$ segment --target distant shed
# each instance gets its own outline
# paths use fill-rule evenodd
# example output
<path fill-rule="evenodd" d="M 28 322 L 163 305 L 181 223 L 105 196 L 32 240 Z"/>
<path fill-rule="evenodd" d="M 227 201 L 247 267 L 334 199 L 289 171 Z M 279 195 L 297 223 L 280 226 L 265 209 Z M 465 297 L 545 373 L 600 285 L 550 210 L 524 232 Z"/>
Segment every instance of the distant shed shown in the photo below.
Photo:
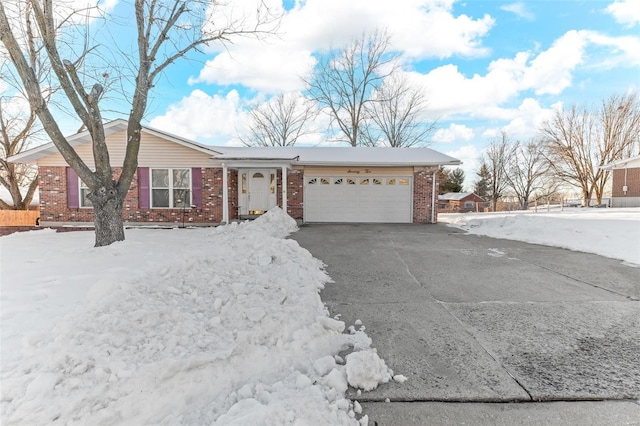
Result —
<path fill-rule="evenodd" d="M 640 155 L 617 161 L 607 164 L 601 168 L 612 171 L 612 196 L 611 207 L 640 207 Z"/>
<path fill-rule="evenodd" d="M 467 212 L 483 210 L 485 201 L 483 198 L 472 192 L 452 192 L 444 194 L 438 196 L 438 208 L 444 211 L 457 212 Z"/>

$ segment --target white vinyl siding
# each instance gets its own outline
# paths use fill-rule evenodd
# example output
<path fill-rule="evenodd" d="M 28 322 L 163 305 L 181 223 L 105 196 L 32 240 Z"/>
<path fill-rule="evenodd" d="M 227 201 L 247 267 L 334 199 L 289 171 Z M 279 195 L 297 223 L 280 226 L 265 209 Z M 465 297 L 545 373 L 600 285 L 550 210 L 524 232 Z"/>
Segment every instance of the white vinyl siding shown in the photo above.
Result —
<path fill-rule="evenodd" d="M 195 150 L 146 132 L 142 130 L 140 149 L 137 163 L 142 166 L 161 167 L 210 167 L 211 154 Z M 126 147 L 126 131 L 121 131 L 108 136 L 106 140 L 109 151 L 111 165 L 116 168 L 123 163 Z M 73 147 L 90 168 L 94 168 L 92 146 L 90 142 Z M 38 166 L 67 166 L 66 162 L 58 152 L 38 160 Z"/>

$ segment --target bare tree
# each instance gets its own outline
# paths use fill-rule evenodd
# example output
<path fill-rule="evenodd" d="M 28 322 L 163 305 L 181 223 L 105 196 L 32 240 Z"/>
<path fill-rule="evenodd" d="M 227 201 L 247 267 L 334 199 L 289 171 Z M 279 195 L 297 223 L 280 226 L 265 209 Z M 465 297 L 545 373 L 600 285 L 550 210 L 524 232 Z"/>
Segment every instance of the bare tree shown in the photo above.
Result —
<path fill-rule="evenodd" d="M 0 60 L 0 77 L 4 83 L 13 93 L 6 96 L 0 96 L 0 184 L 7 189 L 11 197 L 11 204 L 0 199 L 0 209 L 7 209 L 24 210 L 29 209 L 38 186 L 37 169 L 33 166 L 8 162 L 6 158 L 20 153 L 35 144 L 42 142 L 42 128 L 37 120 L 36 113 L 29 105 L 19 83 L 19 78 L 15 74 L 10 66 L 9 58 L 2 52 Z M 40 82 L 47 84 L 49 75 L 48 70 L 42 67 L 40 60 L 41 45 L 36 41 L 29 5 L 27 3 L 24 8 L 15 9 L 15 15 L 24 17 L 24 26 L 23 43 L 25 47 L 27 60 Z M 49 89 L 43 99 L 48 102 L 53 91 Z"/>
<path fill-rule="evenodd" d="M 29 110 L 25 116 L 18 112 L 6 114 L 6 105 L 10 102 L 0 98 L 0 184 L 6 188 L 11 196 L 12 205 L 0 199 L 0 209 L 28 210 L 38 186 L 37 171 L 34 167 L 21 164 L 15 164 L 7 161 L 8 157 L 22 152 L 37 138 L 40 131 L 37 125 L 35 112 Z"/>
<path fill-rule="evenodd" d="M 492 211 L 496 211 L 497 203 L 503 195 L 508 183 L 506 176 L 508 163 L 512 150 L 512 145 L 510 144 L 508 136 L 506 132 L 502 132 L 500 137 L 493 139 L 487 147 L 481 159 L 480 166 L 478 174 L 485 173 L 487 180 L 487 196 L 491 204 Z"/>
<path fill-rule="evenodd" d="M 548 170 L 549 166 L 543 152 L 543 145 L 540 140 L 532 139 L 525 143 L 517 141 L 511 148 L 511 154 L 508 159 L 505 177 L 508 187 L 518 199 L 521 209 L 527 210 L 530 198 L 535 191 L 542 188 L 546 177 L 548 177 Z"/>
<path fill-rule="evenodd" d="M 567 110 L 557 110 L 551 120 L 543 124 L 540 131 L 545 141 L 548 160 L 555 174 L 564 181 L 580 188 L 583 206 L 588 206 L 593 195 L 596 195 L 596 203 L 601 204 L 605 186 L 610 176 L 610 171 L 601 169 L 601 166 L 621 158 L 638 149 L 640 130 L 640 106 L 636 92 L 621 96 L 612 96 L 603 102 L 599 110 L 592 110 L 574 105 Z"/>
<path fill-rule="evenodd" d="M 86 78 L 81 69 L 87 62 L 87 56 L 98 46 L 84 46 L 81 53 L 73 58 L 65 57 L 74 53 L 61 38 L 63 34 L 56 26 L 57 17 L 54 11 L 53 0 L 24 0 L 29 2 L 48 60 L 47 66 L 52 69 L 65 96 L 92 139 L 95 171 L 91 170 L 65 138 L 52 112 L 46 103 L 36 74 L 16 37 L 22 23 L 8 20 L 3 1 L 0 5 L 0 39 L 8 52 L 25 89 L 32 108 L 36 113 L 46 132 L 65 160 L 76 172 L 90 190 L 89 198 L 94 206 L 96 246 L 103 246 L 125 239 L 122 215 L 123 201 L 129 189 L 136 170 L 141 134 L 141 122 L 147 107 L 149 93 L 158 77 L 174 62 L 189 53 L 213 42 L 226 43 L 239 36 L 259 36 L 272 33 L 279 19 L 260 1 L 257 6 L 257 17 L 250 21 L 247 16 L 228 19 L 221 24 L 212 18 L 221 4 L 194 0 L 134 0 L 132 14 L 135 18 L 137 55 L 134 60 L 135 80 L 130 97 L 130 110 L 128 114 L 127 145 L 121 173 L 116 179 L 113 174 L 106 143 L 100 102 L 104 89 L 100 83 L 94 82 L 89 90 L 85 86 Z"/>
<path fill-rule="evenodd" d="M 374 93 L 372 101 L 368 106 L 369 124 L 366 128 L 365 135 L 368 145 L 377 145 L 381 139 L 383 144 L 392 147 L 408 147 L 429 144 L 428 136 L 435 128 L 435 122 L 427 120 L 424 116 L 427 104 L 427 99 L 424 89 L 410 85 L 405 76 L 394 74 L 387 77 L 379 88 Z"/>
<path fill-rule="evenodd" d="M 299 94 L 286 94 L 282 93 L 253 109 L 249 114 L 248 133 L 239 137 L 246 146 L 292 146 L 302 137 L 316 132 L 309 125 L 317 115 L 317 111 L 312 103 Z"/>
<path fill-rule="evenodd" d="M 592 160 L 593 156 L 591 139 L 594 132 L 592 115 L 585 109 L 579 109 L 577 105 L 573 105 L 569 110 L 557 110 L 551 120 L 544 123 L 541 132 L 546 144 L 545 149 L 548 161 L 555 175 L 565 182 L 575 185 L 580 188 L 583 205 L 588 206 L 592 193 L 592 188 L 588 169 L 593 167 Z"/>
<path fill-rule="evenodd" d="M 602 169 L 602 166 L 622 158 L 637 155 L 640 151 L 640 101 L 636 92 L 625 95 L 614 95 L 603 101 L 597 114 L 598 134 L 596 142 L 597 148 L 595 159 L 596 167 L 590 170 L 592 174 L 590 178 L 597 205 L 601 204 L 605 188 L 609 180 L 611 171 Z"/>
<path fill-rule="evenodd" d="M 385 32 L 377 31 L 369 36 L 364 35 L 342 49 L 334 50 L 319 61 L 314 75 L 305 79 L 310 96 L 318 103 L 320 107 L 327 110 L 330 116 L 332 125 L 337 126 L 342 139 L 354 147 L 365 143 L 361 135 L 362 126 L 366 117 L 366 105 L 372 102 L 371 95 L 373 91 L 380 87 L 385 78 L 393 73 L 395 69 L 395 56 L 389 52 L 390 38 Z"/>

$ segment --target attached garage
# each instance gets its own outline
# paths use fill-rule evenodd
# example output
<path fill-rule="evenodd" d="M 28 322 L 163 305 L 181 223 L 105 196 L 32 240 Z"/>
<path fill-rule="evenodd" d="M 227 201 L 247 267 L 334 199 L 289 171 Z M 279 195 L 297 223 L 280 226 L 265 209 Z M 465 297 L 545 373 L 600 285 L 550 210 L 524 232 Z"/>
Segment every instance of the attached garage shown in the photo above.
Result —
<path fill-rule="evenodd" d="M 437 197 L 437 171 L 440 165 L 458 165 L 460 161 L 427 148 L 351 147 L 233 147 L 215 148 L 224 153 L 213 158 L 217 163 L 225 169 L 239 169 L 237 182 L 240 203 L 236 210 L 241 214 L 255 196 L 247 184 L 245 204 L 244 172 L 257 172 L 273 167 L 269 173 L 276 177 L 271 191 L 279 206 L 283 207 L 292 217 L 310 223 L 435 223 L 437 219 L 436 205 Z M 223 188 L 227 186 L 223 180 Z"/>
<path fill-rule="evenodd" d="M 304 188 L 305 212 L 305 222 L 348 222 L 371 223 L 412 223 L 412 176 L 383 176 L 369 175 L 363 176 L 343 175 L 341 176 L 306 176 Z"/>

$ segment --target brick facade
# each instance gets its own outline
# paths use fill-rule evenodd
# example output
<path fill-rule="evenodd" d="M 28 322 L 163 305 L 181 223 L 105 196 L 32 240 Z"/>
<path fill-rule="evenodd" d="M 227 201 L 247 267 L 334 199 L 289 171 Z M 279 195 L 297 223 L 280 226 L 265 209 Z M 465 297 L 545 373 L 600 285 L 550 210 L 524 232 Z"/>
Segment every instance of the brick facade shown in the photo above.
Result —
<path fill-rule="evenodd" d="M 184 209 L 180 208 L 140 209 L 138 201 L 139 198 L 137 172 L 134 178 L 123 204 L 123 218 L 125 222 L 138 223 L 179 223 L 214 224 L 222 222 L 222 169 L 216 168 L 202 168 L 202 208 Z M 66 167 L 50 167 L 44 166 L 39 168 L 40 213 L 41 221 L 46 222 L 94 222 L 93 208 L 69 208 L 67 201 L 67 182 Z M 237 171 L 229 170 L 229 211 L 231 220 L 237 217 Z M 114 169 L 114 176 L 119 175 L 121 169 Z"/>
<path fill-rule="evenodd" d="M 217 224 L 222 222 L 223 211 L 222 206 L 223 192 L 222 187 L 223 177 L 221 168 L 202 168 L 202 207 L 184 210 L 180 208 L 144 209 L 139 208 L 138 182 L 137 173 L 133 180 L 131 187 L 123 203 L 123 218 L 125 222 L 136 223 L 178 223 L 195 224 Z M 40 209 L 42 222 L 93 222 L 93 208 L 69 208 L 67 202 L 67 178 L 65 167 L 55 167 L 41 166 L 38 175 L 40 189 Z M 414 172 L 413 178 L 413 223 L 431 223 L 437 219 L 437 209 L 436 217 L 432 218 L 432 190 L 437 187 L 437 172 L 435 182 L 433 182 L 435 168 L 423 168 Z M 288 171 L 287 182 L 287 213 L 295 219 L 304 219 L 304 172 L 301 168 Z M 229 214 L 231 220 L 238 218 L 238 170 L 228 169 L 228 184 Z M 277 170 L 277 204 L 282 207 L 282 180 L 281 171 Z M 114 169 L 115 176 L 120 173 L 120 169 Z"/>
<path fill-rule="evenodd" d="M 635 168 L 619 169 L 614 169 L 613 172 L 612 197 L 640 197 L 640 168 L 636 167 Z M 625 184 L 625 171 L 626 173 L 626 179 L 627 191 L 625 195 L 623 188 Z"/>
<path fill-rule="evenodd" d="M 287 177 L 287 212 L 293 219 L 303 219 L 303 212 L 304 180 L 304 170 L 290 170 Z"/>
<path fill-rule="evenodd" d="M 422 168 L 424 169 L 414 171 L 413 186 L 413 223 L 435 223 L 437 220 L 437 209 L 433 208 L 433 189 L 438 187 L 437 178 L 437 168 Z M 434 217 L 431 216 L 433 211 Z M 435 174 L 435 183 L 434 181 Z M 436 200 L 437 203 L 437 195 Z"/>

